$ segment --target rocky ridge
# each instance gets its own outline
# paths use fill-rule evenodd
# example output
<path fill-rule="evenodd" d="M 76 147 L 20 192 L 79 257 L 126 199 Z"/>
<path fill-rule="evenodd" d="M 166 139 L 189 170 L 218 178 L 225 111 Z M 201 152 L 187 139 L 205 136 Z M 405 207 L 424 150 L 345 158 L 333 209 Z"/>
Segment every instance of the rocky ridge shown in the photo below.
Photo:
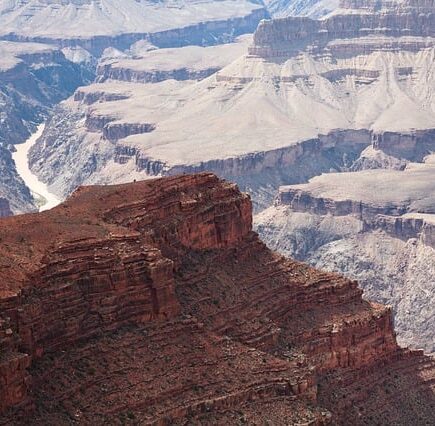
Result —
<path fill-rule="evenodd" d="M 318 267 L 341 272 L 358 278 L 368 297 L 393 306 L 400 341 L 415 347 L 422 347 L 429 352 L 434 352 L 433 289 L 435 282 L 435 271 L 432 266 L 435 258 L 435 202 L 433 194 L 434 165 L 430 155 L 423 163 L 407 162 L 402 157 L 396 158 L 404 166 L 393 170 L 371 163 L 375 168 L 356 172 L 325 174 L 312 179 L 309 183 L 281 188 L 275 205 L 256 217 L 256 229 L 269 246 L 284 253 L 309 262 Z M 366 154 L 371 159 L 388 154 L 378 154 L 373 147 L 370 155 Z"/>
<path fill-rule="evenodd" d="M 37 0 L 17 1 L 1 0 L 0 7 L 1 38 L 16 41 L 33 41 L 54 44 L 62 48 L 83 48 L 98 58 L 106 48 L 127 49 L 133 44 L 144 39 L 161 48 L 191 45 L 200 45 L 215 44 L 245 33 L 252 33 L 261 19 L 266 18 L 268 14 L 261 4 L 244 0 L 204 1 L 180 0 L 157 2 L 126 0 L 121 3 L 114 0 L 92 0 L 79 2 L 65 1 L 60 4 L 56 1 L 45 1 Z"/>
<path fill-rule="evenodd" d="M 22 424 L 32 411 L 32 421 L 62 424 L 74 421 L 89 423 L 132 422 L 151 424 L 179 424 L 188 421 L 198 424 L 259 424 L 266 419 L 280 424 L 368 424 L 375 418 L 383 424 L 423 424 L 433 421 L 435 363 L 431 357 L 397 347 L 390 308 L 362 300 L 357 283 L 334 274 L 321 272 L 273 253 L 253 234 L 250 197 L 239 192 L 236 186 L 205 173 L 112 186 L 79 188 L 67 202 L 48 212 L 2 219 L 0 278 L 0 397 L 0 424 Z"/>

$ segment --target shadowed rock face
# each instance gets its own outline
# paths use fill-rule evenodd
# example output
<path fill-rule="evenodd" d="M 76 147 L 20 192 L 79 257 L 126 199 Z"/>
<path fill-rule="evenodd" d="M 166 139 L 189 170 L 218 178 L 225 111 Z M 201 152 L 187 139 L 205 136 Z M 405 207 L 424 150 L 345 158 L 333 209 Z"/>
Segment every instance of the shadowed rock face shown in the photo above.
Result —
<path fill-rule="evenodd" d="M 2 198 L 0 198 L 0 217 L 4 217 L 12 215 L 12 213 L 10 209 L 9 203 L 6 199 Z"/>
<path fill-rule="evenodd" d="M 0 188 L 0 195 L 8 199 L 11 209 L 15 214 L 25 212 L 35 211 L 36 207 L 31 193 L 17 173 L 10 151 L 14 150 L 13 145 L 23 143 L 35 129 L 35 125 L 45 119 L 54 105 L 71 94 L 79 86 L 93 79 L 93 72 L 67 60 L 62 52 L 53 46 L 34 43 L 20 43 L 4 41 L 0 41 Z"/>
<path fill-rule="evenodd" d="M 421 353 L 402 349 L 397 346 L 389 308 L 362 300 L 357 283 L 333 274 L 321 272 L 270 252 L 253 232 L 250 197 L 239 192 L 236 186 L 205 173 L 113 186 L 79 188 L 67 202 L 48 212 L 2 219 L 0 241 L 0 423 L 21 424 L 26 422 L 60 424 L 76 421 L 88 424 L 134 422 L 150 424 L 240 424 L 261 424 L 267 420 L 279 424 L 368 424 L 374 417 L 384 424 L 424 424 L 433 420 L 435 362 Z"/>

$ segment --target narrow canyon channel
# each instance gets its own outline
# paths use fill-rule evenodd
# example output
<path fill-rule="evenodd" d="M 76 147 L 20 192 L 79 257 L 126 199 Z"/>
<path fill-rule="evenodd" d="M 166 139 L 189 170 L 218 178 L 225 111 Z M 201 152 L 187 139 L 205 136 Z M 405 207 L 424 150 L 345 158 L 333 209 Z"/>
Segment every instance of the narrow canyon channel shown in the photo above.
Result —
<path fill-rule="evenodd" d="M 33 174 L 29 167 L 28 154 L 31 148 L 42 134 L 46 124 L 41 124 L 25 143 L 16 145 L 16 152 L 13 153 L 13 158 L 16 165 L 17 171 L 31 191 L 37 202 L 40 211 L 48 210 L 58 205 L 61 201 L 58 197 L 49 190 L 47 185 L 39 180 L 37 176 Z"/>

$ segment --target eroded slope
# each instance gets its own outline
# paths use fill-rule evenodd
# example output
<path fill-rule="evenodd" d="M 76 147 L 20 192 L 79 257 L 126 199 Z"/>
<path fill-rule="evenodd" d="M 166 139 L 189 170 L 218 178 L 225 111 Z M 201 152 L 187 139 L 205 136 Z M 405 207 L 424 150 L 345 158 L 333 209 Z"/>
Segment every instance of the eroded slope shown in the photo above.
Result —
<path fill-rule="evenodd" d="M 23 423 L 31 418 L 34 423 L 63 424 L 78 421 L 95 424 L 133 422 L 149 424 L 181 423 L 189 420 L 201 424 L 261 424 L 268 419 L 280 424 L 312 422 L 309 424 L 368 424 L 375 415 L 386 424 L 404 424 L 413 417 L 418 425 L 433 421 L 434 387 L 434 363 L 429 357 L 397 347 L 389 308 L 364 301 L 355 281 L 319 271 L 271 252 L 252 231 L 251 202 L 232 184 L 219 180 L 212 174 L 197 174 L 108 187 L 81 188 L 63 205 L 42 214 L 2 219 L 0 230 L 1 245 L 0 358 L 2 423 Z"/>

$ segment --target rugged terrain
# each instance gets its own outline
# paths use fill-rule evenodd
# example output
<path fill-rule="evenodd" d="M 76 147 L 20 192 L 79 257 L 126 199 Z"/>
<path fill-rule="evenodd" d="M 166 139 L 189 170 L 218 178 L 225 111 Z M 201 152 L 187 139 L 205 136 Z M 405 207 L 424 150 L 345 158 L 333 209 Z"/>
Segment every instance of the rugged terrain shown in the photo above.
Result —
<path fill-rule="evenodd" d="M 154 57 L 154 67 L 150 72 L 158 76 L 166 73 L 168 78 L 175 74 L 190 78 L 194 76 L 206 76 L 232 61 L 240 51 L 231 52 L 224 47 L 213 54 L 200 46 L 232 41 L 238 34 L 253 33 L 260 19 L 269 15 L 262 6 L 245 0 L 209 1 L 173 1 L 157 2 L 128 0 L 123 2 L 107 0 L 84 1 L 0 0 L 0 192 L 0 196 L 9 202 L 11 212 L 15 214 L 35 210 L 35 201 L 26 185 L 18 175 L 10 153 L 14 151 L 14 144 L 23 143 L 42 121 L 46 120 L 55 105 L 72 94 L 78 86 L 89 84 L 94 78 L 99 59 L 103 59 L 101 65 L 113 78 L 118 69 L 113 56 L 135 59 L 132 79 L 143 76 L 141 69 L 137 73 L 137 64 Z M 168 48 L 187 46 L 179 52 L 174 49 L 166 49 L 146 55 L 138 56 L 144 45 Z M 166 67 L 172 62 L 172 75 Z M 209 60 L 215 54 L 219 55 L 219 59 Z M 208 68 L 204 70 L 204 64 L 208 61 Z"/>
<path fill-rule="evenodd" d="M 215 74 L 196 83 L 164 81 L 154 85 L 133 86 L 127 82 L 88 87 L 92 93 L 84 97 L 82 89 L 60 107 L 58 113 L 53 117 L 32 157 L 33 170 L 60 195 L 67 195 L 80 183 L 116 181 L 120 175 L 131 178 L 209 170 L 236 181 L 245 190 L 250 192 L 258 210 L 271 204 L 279 185 L 303 182 L 323 172 L 348 170 L 375 138 L 381 141 L 385 133 L 393 144 L 401 135 L 417 130 L 421 139 L 429 143 L 435 123 L 433 99 L 434 81 L 434 38 L 433 5 L 409 2 L 377 10 L 369 1 L 366 6 L 346 1 L 343 7 L 324 19 L 290 18 L 262 21 L 257 30 L 248 53 Z M 83 165 L 84 173 L 78 167 L 68 181 L 58 176 L 69 172 L 71 162 Z M 107 127 L 123 128 L 116 137 L 106 138 Z M 132 105 L 142 105 L 140 115 Z M 72 147 L 80 146 L 80 158 Z"/>
<path fill-rule="evenodd" d="M 309 183 L 281 188 L 275 205 L 256 216 L 256 228 L 264 240 L 270 247 L 283 253 L 311 263 L 320 268 L 344 273 L 359 280 L 367 297 L 392 305 L 395 313 L 395 320 L 400 342 L 424 349 L 428 352 L 435 352 L 434 292 L 435 280 L 435 204 L 433 183 L 435 172 L 432 157 L 428 157 L 424 163 L 407 163 L 405 168 L 397 170 L 385 169 L 372 169 L 354 172 L 325 174 L 312 179 Z M 370 159 L 387 157 L 384 151 L 372 149 Z"/>
<path fill-rule="evenodd" d="M 49 113 L 51 108 L 61 100 L 68 96 L 79 86 L 89 81 L 94 76 L 87 69 L 66 59 L 64 55 L 58 48 L 48 45 L 33 43 L 23 43 L 0 41 L 0 197 L 4 197 L 9 202 L 12 212 L 16 213 L 35 209 L 33 198 L 22 180 L 17 174 L 11 155 L 14 149 L 13 145 L 24 142 L 35 129 L 37 123 L 41 122 Z"/>
<path fill-rule="evenodd" d="M 334 202 L 320 211 L 295 203 L 270 209 L 256 220 L 259 232 L 271 247 L 310 262 L 319 267 L 358 276 L 368 296 L 393 306 L 401 342 L 433 352 L 434 332 L 432 302 L 434 285 L 432 219 L 426 215 L 435 213 L 434 199 L 431 195 L 434 169 L 430 155 L 435 150 L 435 64 L 434 2 L 400 1 L 343 1 L 339 8 L 321 20 L 294 17 L 262 21 L 246 54 L 211 76 L 200 80 L 162 81 L 156 84 L 122 81 L 115 75 L 103 83 L 80 89 L 58 108 L 32 155 L 32 168 L 59 196 L 66 197 L 81 183 L 112 183 L 163 175 L 209 170 L 234 181 L 251 194 L 256 212 L 271 206 L 280 186 L 304 183 L 323 173 L 347 172 L 311 181 L 307 192 L 323 181 L 328 192 L 311 198 L 334 199 L 335 184 L 339 185 L 340 201 L 349 200 L 348 206 L 338 216 Z M 376 198 L 374 207 L 369 196 L 366 201 L 371 220 L 358 216 L 358 208 L 368 189 Z M 391 202 L 397 211 L 390 211 Z"/>
<path fill-rule="evenodd" d="M 256 217 L 256 229 L 271 248 L 304 261 L 322 269 L 336 271 L 358 279 L 367 297 L 393 306 L 399 341 L 404 344 L 423 348 L 429 352 L 435 352 L 434 291 L 435 286 L 434 247 L 435 200 L 433 196 L 435 134 L 434 127 L 435 111 L 431 93 L 434 88 L 434 49 L 428 45 L 417 47 L 419 40 L 425 43 L 431 38 L 414 38 L 408 47 L 392 46 L 388 49 L 403 49 L 400 54 L 402 58 L 413 52 L 418 52 L 410 75 L 405 78 L 397 68 L 388 78 L 388 84 L 382 100 L 388 102 L 390 110 L 385 112 L 378 110 L 380 97 L 368 90 L 367 104 L 371 113 L 377 111 L 376 119 L 368 134 L 370 143 L 357 158 L 347 162 L 344 174 L 331 170 L 306 184 L 283 186 L 274 205 Z M 419 3 L 395 2 L 395 9 L 384 8 L 380 13 L 386 16 L 394 11 L 400 16 L 408 16 L 415 6 L 419 17 L 432 16 L 433 2 Z M 366 14 L 371 14 L 375 7 L 371 2 L 359 4 Z M 428 83 L 428 91 L 421 91 L 418 85 L 424 80 Z M 328 19 L 334 19 L 342 13 L 339 9 Z M 374 48 L 374 39 L 363 49 Z M 379 51 L 378 58 L 390 55 Z"/>
<path fill-rule="evenodd" d="M 106 48 L 128 49 L 135 42 L 146 39 L 159 47 L 170 47 L 190 45 L 216 44 L 219 40 L 231 39 L 235 35 L 253 32 L 261 19 L 269 15 L 260 2 L 251 2 L 247 0 L 225 0 L 221 1 L 207 0 L 166 0 L 157 2 L 150 0 L 125 0 L 121 2 L 114 0 L 65 0 L 61 2 L 54 0 L 0 0 L 0 20 L 1 24 L 0 37 L 5 39 L 50 42 L 62 47 L 82 47 L 98 58 Z"/>
<path fill-rule="evenodd" d="M 2 219 L 0 256 L 0 424 L 68 424 L 75 422 L 90 424 L 186 424 L 265 424 L 343 424 L 424 425 L 434 423 L 435 360 L 396 345 L 390 308 L 363 300 L 356 282 L 331 273 L 320 272 L 271 252 L 252 231 L 251 203 L 249 197 L 239 192 L 235 185 L 220 180 L 210 173 L 136 182 L 125 185 L 79 188 L 67 202 L 48 212 Z"/>

